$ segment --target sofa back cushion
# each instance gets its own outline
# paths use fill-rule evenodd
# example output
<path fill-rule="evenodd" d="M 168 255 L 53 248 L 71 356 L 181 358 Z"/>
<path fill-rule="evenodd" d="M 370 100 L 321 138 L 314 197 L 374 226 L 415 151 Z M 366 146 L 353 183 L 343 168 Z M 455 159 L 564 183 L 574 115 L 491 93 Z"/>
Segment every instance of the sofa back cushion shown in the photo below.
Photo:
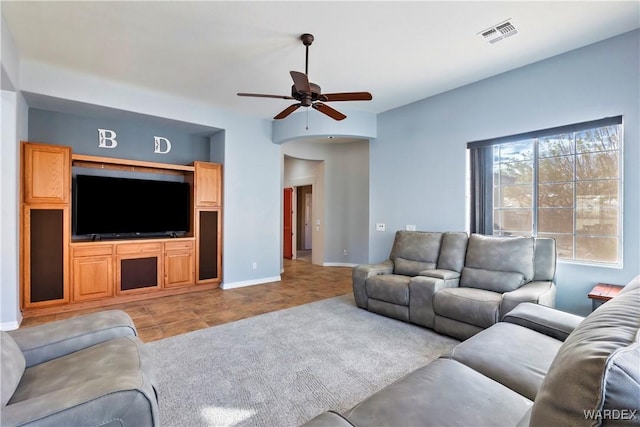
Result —
<path fill-rule="evenodd" d="M 512 291 L 532 280 L 534 273 L 534 237 L 507 237 L 472 234 L 468 242 L 464 266 L 461 277 L 460 286 L 484 289 L 501 293 Z"/>
<path fill-rule="evenodd" d="M 583 320 L 564 342 L 553 361 L 536 397 L 531 416 L 531 425 L 598 425 L 602 422 L 617 422 L 621 424 L 637 425 L 640 421 L 640 309 L 640 275 L 614 298 L 601 306 Z"/>
<path fill-rule="evenodd" d="M 444 233 L 436 232 L 410 231 L 399 230 L 396 234 L 390 258 L 394 263 L 394 274 L 413 276 L 417 275 L 422 271 L 436 268 L 441 244 Z"/>
<path fill-rule="evenodd" d="M 534 276 L 533 280 L 544 281 L 550 281 L 554 280 L 556 271 L 556 260 L 557 256 L 556 251 L 556 241 L 552 238 L 536 238 L 535 241 L 534 257 L 535 261 L 534 270 Z"/>
<path fill-rule="evenodd" d="M 13 395 L 23 375 L 26 364 L 25 359 L 19 347 L 10 335 L 4 331 L 0 331 L 0 350 L 1 366 L 0 370 L 1 398 L 1 405 L 5 407 Z"/>
<path fill-rule="evenodd" d="M 460 273 L 464 265 L 465 256 L 467 248 L 468 236 L 466 232 L 448 232 L 444 234 L 440 250 L 437 267 L 440 270 L 450 270 Z"/>

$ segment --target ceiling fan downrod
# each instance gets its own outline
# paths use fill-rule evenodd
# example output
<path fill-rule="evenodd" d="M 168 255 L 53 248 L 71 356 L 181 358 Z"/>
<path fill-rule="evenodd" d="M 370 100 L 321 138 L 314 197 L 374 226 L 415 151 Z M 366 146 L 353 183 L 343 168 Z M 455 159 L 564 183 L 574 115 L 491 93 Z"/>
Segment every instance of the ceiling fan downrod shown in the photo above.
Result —
<path fill-rule="evenodd" d="M 301 39 L 306 48 L 305 67 L 305 73 L 308 77 L 308 66 L 309 50 L 309 46 L 313 43 L 314 39 L 313 35 L 306 33 L 301 35 Z"/>

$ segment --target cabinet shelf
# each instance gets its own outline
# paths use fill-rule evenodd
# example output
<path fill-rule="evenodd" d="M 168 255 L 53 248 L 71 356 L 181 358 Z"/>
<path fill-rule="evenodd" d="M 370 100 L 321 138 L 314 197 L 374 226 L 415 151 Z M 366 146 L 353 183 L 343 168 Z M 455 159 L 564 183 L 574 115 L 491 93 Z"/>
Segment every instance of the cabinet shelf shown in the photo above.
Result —
<path fill-rule="evenodd" d="M 79 167 L 118 170 L 134 172 L 157 173 L 184 175 L 186 173 L 192 173 L 196 170 L 194 166 L 186 165 L 187 166 L 171 164 L 123 159 L 77 154 L 72 154 L 71 158 L 72 162 L 72 166 Z"/>

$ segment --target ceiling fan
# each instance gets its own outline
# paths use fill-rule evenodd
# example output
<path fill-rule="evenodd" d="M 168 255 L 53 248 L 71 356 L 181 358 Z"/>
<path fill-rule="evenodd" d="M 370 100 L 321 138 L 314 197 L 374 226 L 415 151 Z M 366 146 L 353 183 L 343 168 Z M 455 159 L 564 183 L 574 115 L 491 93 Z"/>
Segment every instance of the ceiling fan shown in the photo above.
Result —
<path fill-rule="evenodd" d="M 308 65 L 309 47 L 314 40 L 313 35 L 305 33 L 299 36 L 306 48 L 305 73 L 294 71 L 289 71 L 294 83 L 291 89 L 291 96 L 283 95 L 274 95 L 247 93 L 238 93 L 237 96 L 273 98 L 292 100 L 299 102 L 289 106 L 274 117 L 274 119 L 282 119 L 288 116 L 300 107 L 311 107 L 328 116 L 336 120 L 344 120 L 347 116 L 324 103 L 326 102 L 347 101 L 368 101 L 372 99 L 372 95 L 368 92 L 346 92 L 340 93 L 322 94 L 320 86 L 309 81 L 308 76 Z"/>

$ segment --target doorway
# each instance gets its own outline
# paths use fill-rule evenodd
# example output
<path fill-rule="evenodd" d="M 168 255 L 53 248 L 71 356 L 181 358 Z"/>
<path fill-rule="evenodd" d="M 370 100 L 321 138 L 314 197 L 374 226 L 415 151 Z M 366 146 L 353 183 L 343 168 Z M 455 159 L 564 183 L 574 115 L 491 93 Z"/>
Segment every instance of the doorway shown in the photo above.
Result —
<path fill-rule="evenodd" d="M 294 212 L 293 205 L 293 188 L 284 188 L 283 193 L 283 257 L 286 259 L 293 259 L 293 247 L 294 249 L 293 240 L 293 216 Z"/>

